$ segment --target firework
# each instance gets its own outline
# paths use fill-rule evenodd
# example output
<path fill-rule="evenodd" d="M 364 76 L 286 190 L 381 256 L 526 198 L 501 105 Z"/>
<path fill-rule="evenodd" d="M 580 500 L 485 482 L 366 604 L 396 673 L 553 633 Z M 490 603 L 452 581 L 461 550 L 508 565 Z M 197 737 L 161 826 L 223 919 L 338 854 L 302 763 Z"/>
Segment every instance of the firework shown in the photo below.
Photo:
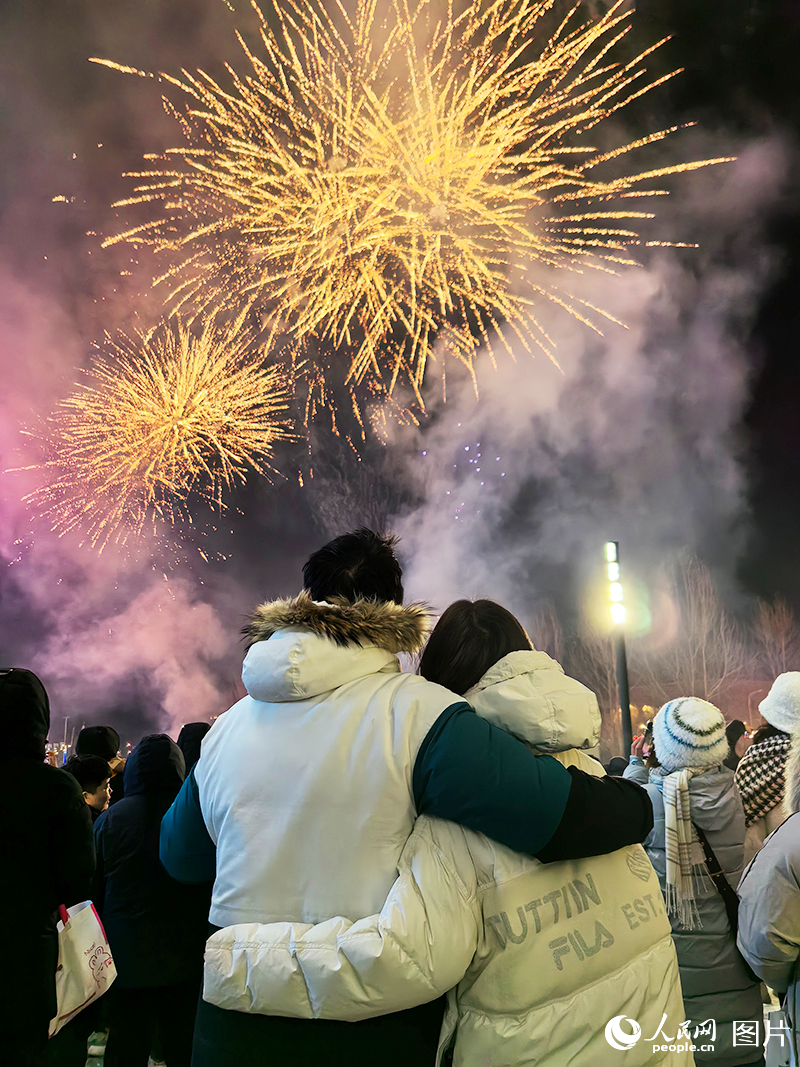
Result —
<path fill-rule="evenodd" d="M 59 535 L 79 527 L 86 542 L 101 548 L 110 540 L 124 542 L 128 535 L 158 521 L 191 520 L 187 504 L 191 498 L 201 497 L 216 508 L 223 508 L 222 490 L 245 478 L 248 468 L 267 477 L 274 473 L 270 463 L 274 444 L 294 436 L 285 415 L 291 399 L 290 383 L 281 369 L 267 366 L 252 351 L 251 338 L 237 326 L 221 330 L 211 325 L 196 333 L 176 318 L 144 336 L 109 338 L 110 354 L 93 360 L 85 382 L 63 401 L 41 431 L 31 431 L 47 448 L 49 457 L 40 466 L 47 476 L 44 484 L 27 498 L 28 503 L 51 521 Z"/>
<path fill-rule="evenodd" d="M 649 80 L 644 63 L 658 44 L 629 60 L 622 49 L 630 15 L 617 2 L 601 19 L 578 25 L 575 7 L 548 35 L 542 30 L 557 0 L 477 0 L 458 13 L 450 0 L 418 0 L 412 12 L 404 0 L 358 0 L 352 17 L 340 1 L 281 0 L 262 23 L 259 55 L 239 37 L 251 69 L 244 77 L 229 69 L 232 86 L 224 88 L 205 73 L 160 76 L 189 97 L 186 109 L 169 108 L 180 122 L 188 144 L 152 157 L 152 168 L 138 173 L 135 194 L 116 204 L 144 212 L 145 221 L 107 239 L 149 245 L 167 258 L 156 283 L 166 286 L 173 306 L 192 314 L 230 306 L 254 310 L 270 323 L 270 334 L 332 350 L 346 364 L 343 379 L 352 393 L 369 380 L 382 397 L 390 396 L 397 382 L 409 384 L 421 406 L 426 361 L 433 352 L 454 355 L 471 369 L 478 349 L 510 350 L 514 340 L 554 353 L 536 311 L 549 300 L 595 328 L 603 312 L 525 269 L 533 261 L 562 272 L 632 264 L 631 247 L 643 243 L 633 226 L 653 214 L 637 209 L 632 197 L 665 193 L 652 185 L 664 176 L 722 161 L 714 159 L 619 173 L 628 154 L 675 132 L 668 128 L 608 150 L 587 141 L 588 131 L 673 75 Z"/>

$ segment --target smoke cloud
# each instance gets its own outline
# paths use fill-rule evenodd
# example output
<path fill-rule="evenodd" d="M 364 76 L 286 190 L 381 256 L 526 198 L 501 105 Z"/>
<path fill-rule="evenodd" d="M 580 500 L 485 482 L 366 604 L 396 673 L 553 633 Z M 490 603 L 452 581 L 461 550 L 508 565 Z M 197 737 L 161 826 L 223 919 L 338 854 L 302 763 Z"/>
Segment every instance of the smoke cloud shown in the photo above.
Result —
<path fill-rule="evenodd" d="M 402 535 L 407 595 L 443 607 L 456 596 L 490 595 L 527 618 L 541 598 L 578 603 L 604 540 L 617 537 L 641 574 L 675 548 L 688 546 L 703 553 L 730 582 L 744 527 L 741 418 L 752 368 L 747 331 L 774 263 L 763 237 L 763 222 L 781 193 L 789 150 L 776 139 L 736 145 L 718 138 L 712 147 L 698 143 L 692 157 L 737 153 L 738 163 L 674 179 L 671 199 L 658 205 L 670 237 L 699 242 L 699 250 L 650 250 L 643 269 L 568 277 L 564 284 L 625 322 L 627 329 L 608 324 L 601 338 L 559 311 L 543 317 L 557 343 L 561 371 L 540 354 L 479 368 L 480 401 L 467 377 L 447 369 L 447 403 L 433 399 L 423 427 L 399 429 L 386 448 L 365 446 L 360 464 L 344 441 L 327 438 L 306 484 L 253 482 L 232 497 L 224 521 L 199 518 L 193 544 L 110 545 L 101 556 L 36 524 L 21 499 L 36 484 L 33 472 L 3 473 L 0 488 L 0 626 L 2 659 L 38 671 L 49 690 L 56 724 L 61 717 L 114 724 L 125 739 L 219 713 L 236 700 L 241 652 L 238 634 L 245 615 L 260 599 L 298 592 L 302 561 L 321 540 L 361 523 L 392 526 Z M 129 249 L 100 249 L 101 234 L 116 228 L 110 201 L 131 192 L 121 173 L 140 168 L 142 154 L 174 144 L 176 128 L 160 106 L 159 85 L 88 65 L 88 56 L 102 56 L 147 69 L 204 68 L 217 77 L 225 59 L 240 63 L 230 13 L 222 2 L 155 3 L 110 9 L 86 1 L 51 7 L 46 36 L 9 12 L 31 8 L 13 0 L 0 13 L 0 130 L 15 147 L 0 193 L 0 472 L 35 461 L 31 441 L 19 432 L 70 391 L 104 331 L 151 321 L 161 303 Z"/>
<path fill-rule="evenodd" d="M 425 501 L 398 521 L 408 559 L 407 588 L 443 607 L 457 596 L 490 595 L 526 617 L 541 598 L 568 600 L 598 567 L 604 540 L 619 539 L 635 570 L 649 571 L 671 551 L 688 547 L 705 555 L 730 586 L 741 542 L 745 516 L 741 423 L 753 362 L 746 345 L 752 320 L 774 263 L 764 241 L 763 224 L 783 187 L 788 151 L 777 139 L 739 145 L 738 162 L 682 178 L 666 212 L 671 231 L 700 244 L 699 250 L 657 249 L 641 269 L 627 269 L 617 278 L 588 273 L 572 281 L 573 292 L 625 322 L 627 329 L 608 324 L 601 338 L 564 314 L 550 314 L 547 328 L 557 341 L 561 372 L 539 353 L 533 362 L 526 352 L 479 373 L 480 399 L 476 400 L 469 380 L 447 381 L 448 400 L 433 412 L 430 426 L 409 451 L 409 476 L 421 486 Z"/>

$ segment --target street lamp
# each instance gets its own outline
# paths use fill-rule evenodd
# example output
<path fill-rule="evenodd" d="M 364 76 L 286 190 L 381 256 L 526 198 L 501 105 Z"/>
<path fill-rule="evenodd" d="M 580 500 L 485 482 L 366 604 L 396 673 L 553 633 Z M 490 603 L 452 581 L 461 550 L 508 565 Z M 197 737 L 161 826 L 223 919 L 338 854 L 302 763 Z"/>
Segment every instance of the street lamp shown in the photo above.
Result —
<path fill-rule="evenodd" d="M 625 640 L 623 627 L 626 620 L 623 589 L 620 579 L 619 543 L 615 541 L 605 543 L 605 552 L 609 585 L 610 614 L 614 625 L 614 637 L 617 692 L 621 715 L 623 750 L 624 756 L 630 753 L 633 737 L 630 713 L 630 697 Z"/>

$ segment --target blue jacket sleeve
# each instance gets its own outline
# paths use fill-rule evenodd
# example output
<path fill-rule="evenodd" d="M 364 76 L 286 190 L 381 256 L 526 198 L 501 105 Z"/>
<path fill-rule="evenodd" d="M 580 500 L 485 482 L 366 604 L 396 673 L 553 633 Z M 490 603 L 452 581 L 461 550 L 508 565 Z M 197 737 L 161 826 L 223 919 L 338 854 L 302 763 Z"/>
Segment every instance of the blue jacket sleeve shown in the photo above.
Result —
<path fill-rule="evenodd" d="M 216 847 L 207 830 L 201 810 L 198 788 L 193 767 L 183 784 L 175 800 L 161 821 L 159 859 L 169 875 L 177 881 L 195 884 L 214 880 L 216 872 Z"/>
<path fill-rule="evenodd" d="M 535 854 L 551 839 L 561 820 L 571 788 L 571 778 L 565 767 L 550 756 L 537 756 L 521 742 L 477 715 L 467 703 L 461 702 L 447 708 L 436 721 L 423 742 L 414 766 L 412 783 L 417 813 L 440 817 L 480 832 L 520 852 Z"/>
<path fill-rule="evenodd" d="M 574 767 L 566 768 L 551 756 L 535 755 L 526 745 L 481 718 L 463 701 L 446 708 L 426 736 L 415 763 L 412 782 L 417 812 L 450 820 L 477 831 L 520 852 L 531 854 L 546 862 L 604 854 L 646 839 L 653 826 L 652 806 L 647 792 L 635 783 L 617 778 L 591 776 Z"/>

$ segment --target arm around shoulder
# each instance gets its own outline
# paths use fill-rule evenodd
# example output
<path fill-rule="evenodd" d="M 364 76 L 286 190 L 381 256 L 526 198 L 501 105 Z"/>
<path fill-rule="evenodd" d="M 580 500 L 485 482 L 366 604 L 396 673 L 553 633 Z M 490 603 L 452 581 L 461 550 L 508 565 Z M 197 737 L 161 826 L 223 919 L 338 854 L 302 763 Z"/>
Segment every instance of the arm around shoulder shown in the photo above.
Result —
<path fill-rule="evenodd" d="M 569 767 L 568 772 L 572 780 L 568 800 L 559 825 L 544 849 L 537 853 L 537 858 L 544 862 L 581 858 L 610 853 L 628 845 L 645 842 L 653 826 L 653 810 L 650 798 L 646 790 L 634 782 L 610 776 L 599 777 L 588 774 L 575 767 Z"/>
<path fill-rule="evenodd" d="M 537 756 L 519 740 L 480 717 L 463 701 L 446 708 L 431 728 L 418 753 L 413 772 L 413 788 L 417 812 L 452 821 L 479 832 L 517 851 L 534 855 L 546 845 L 555 832 L 564 813 L 571 787 L 570 773 L 551 756 Z"/>
<path fill-rule="evenodd" d="M 354 922 L 339 916 L 315 925 L 293 923 L 241 924 L 219 930 L 207 941 L 203 999 L 223 1009 L 294 1017 L 355 1021 L 411 1008 L 435 999 L 461 981 L 477 948 L 479 924 L 474 868 L 460 829 L 438 824 L 443 847 L 434 839 L 437 828 L 423 818 L 409 840 L 400 861 L 398 877 L 380 913 Z"/>

